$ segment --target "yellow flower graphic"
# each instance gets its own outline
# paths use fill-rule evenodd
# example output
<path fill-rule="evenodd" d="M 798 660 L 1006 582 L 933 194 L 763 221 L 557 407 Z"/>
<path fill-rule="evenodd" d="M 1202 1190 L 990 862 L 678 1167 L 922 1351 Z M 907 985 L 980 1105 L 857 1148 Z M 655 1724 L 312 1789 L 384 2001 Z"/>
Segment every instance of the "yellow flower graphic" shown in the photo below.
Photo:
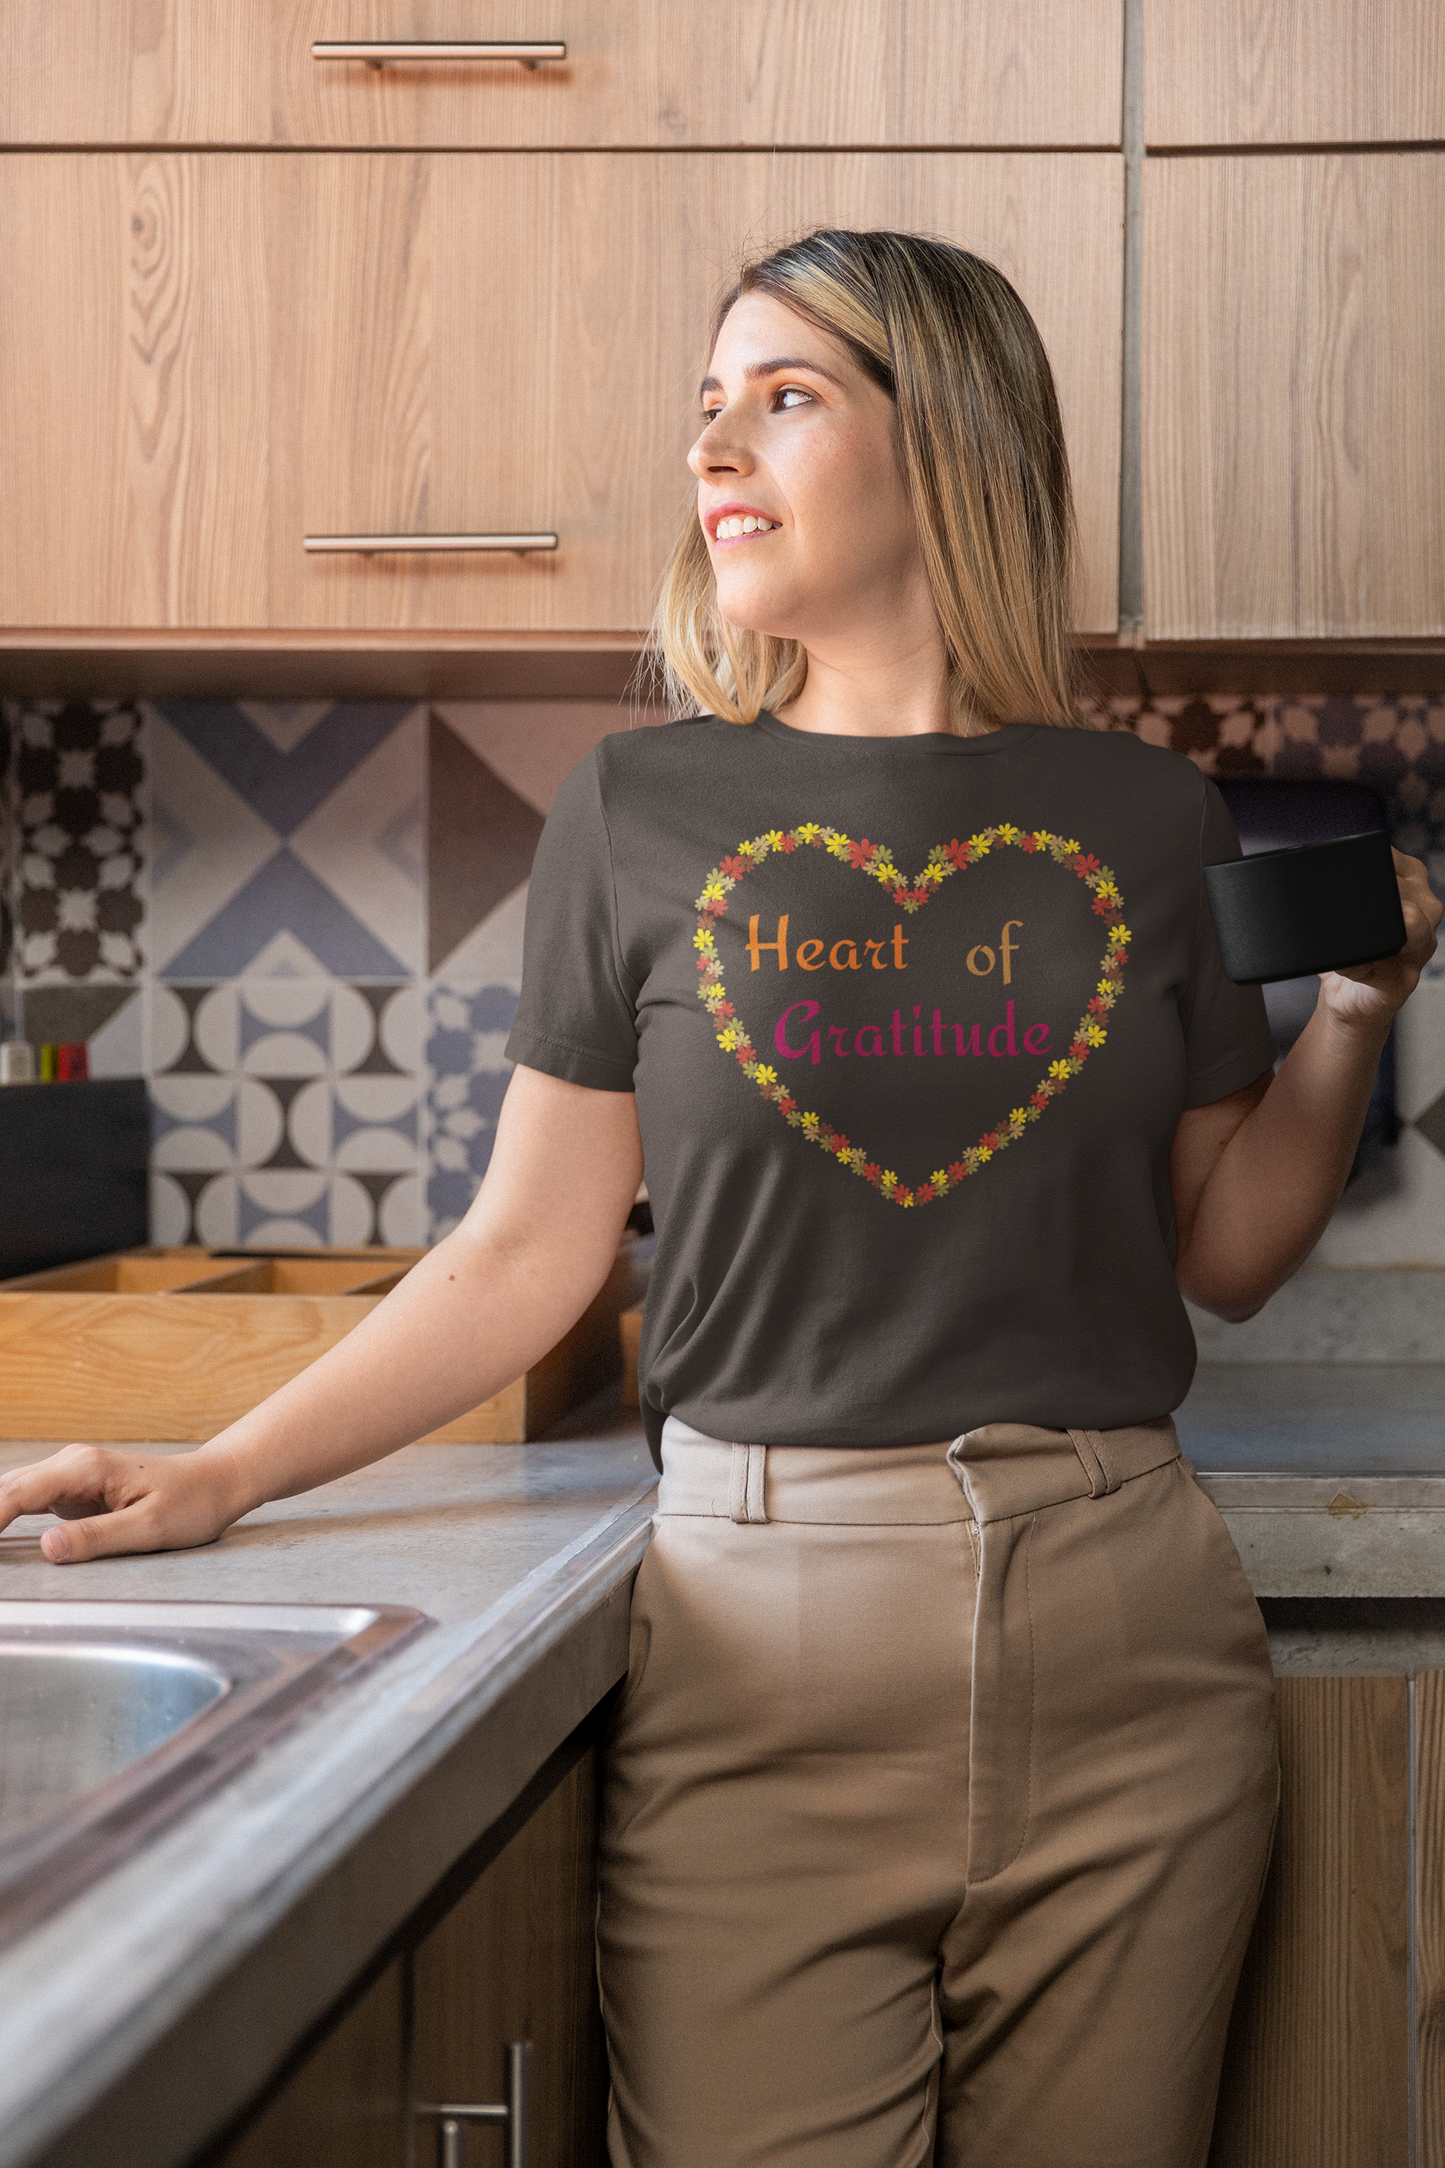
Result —
<path fill-rule="evenodd" d="M 1071 1073 L 1070 1064 L 1064 1060 L 1059 1060 L 1051 1063 L 1048 1074 L 1051 1078 L 1066 1079 Z"/>
<path fill-rule="evenodd" d="M 730 1053 L 735 1050 L 743 1043 L 744 1034 L 738 1026 L 730 1024 L 716 1035 L 719 1046 Z"/>
<path fill-rule="evenodd" d="M 769 1085 L 774 1084 L 778 1081 L 777 1072 L 771 1067 L 763 1065 L 758 1065 L 753 1072 L 754 1081 L 762 1085 Z"/>
<path fill-rule="evenodd" d="M 1112 946 L 1119 948 L 1126 946 L 1132 938 L 1132 931 L 1124 926 L 1114 926 L 1109 929 L 1109 941 Z"/>
<path fill-rule="evenodd" d="M 715 949 L 715 938 L 711 931 L 700 927 L 695 933 L 693 939 L 693 946 L 700 951 L 711 951 Z"/>

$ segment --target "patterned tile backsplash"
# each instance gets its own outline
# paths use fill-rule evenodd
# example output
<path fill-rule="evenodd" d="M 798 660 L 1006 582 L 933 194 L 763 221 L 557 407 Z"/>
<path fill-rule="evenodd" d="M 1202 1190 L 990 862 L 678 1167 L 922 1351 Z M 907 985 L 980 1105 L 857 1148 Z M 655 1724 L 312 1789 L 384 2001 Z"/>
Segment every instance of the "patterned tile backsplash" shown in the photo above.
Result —
<path fill-rule="evenodd" d="M 502 1052 L 519 991 L 526 883 L 540 827 L 562 776 L 601 736 L 631 719 L 611 703 L 134 703 L 94 700 L 6 702 L 0 719 L 0 1033 L 88 1042 L 93 1074 L 147 1074 L 153 1098 L 152 1238 L 259 1247 L 427 1243 L 457 1224 L 486 1168 L 509 1070 Z M 1098 702 L 1093 719 L 1183 751 L 1209 774 L 1359 777 L 1387 794 L 1399 844 L 1425 858 L 1445 895 L 1445 694 L 1405 699 L 1205 698 Z M 1348 1192 L 1316 1257 L 1331 1264 L 1445 1263 L 1445 964 L 1436 965 L 1399 1031 L 1400 1143 Z"/>

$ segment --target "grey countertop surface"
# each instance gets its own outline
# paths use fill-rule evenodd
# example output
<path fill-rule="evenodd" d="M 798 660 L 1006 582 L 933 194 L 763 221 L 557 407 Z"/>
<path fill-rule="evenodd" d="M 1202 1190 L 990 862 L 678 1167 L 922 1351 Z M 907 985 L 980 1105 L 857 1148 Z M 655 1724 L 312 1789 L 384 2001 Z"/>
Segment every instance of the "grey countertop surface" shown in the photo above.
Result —
<path fill-rule="evenodd" d="M 592 1414 L 529 1446 L 420 1446 L 307 1496 L 262 1507 L 207 1549 L 53 1567 L 38 1550 L 43 1521 L 19 1521 L 0 1538 L 0 1597 L 402 1604 L 424 1611 L 437 1624 L 331 1698 L 119 1867 L 0 1952 L 0 2168 L 36 2162 L 178 2164 L 245 2098 L 465 1849 L 491 1825 L 625 1669 L 627 1590 L 648 1538 L 655 1475 L 634 1416 Z M 0 1466 L 14 1466 L 55 1448 L 5 1444 Z M 414 1800 L 428 1801 L 415 1841 L 395 1817 Z M 261 2003 L 246 1961 L 269 1968 Z M 306 1918 L 332 1892 L 324 1933 Z"/>
<path fill-rule="evenodd" d="M 49 1519 L 21 1519 L 0 1535 L 0 1598 L 380 1603 L 414 1606 L 443 1624 L 475 1619 L 599 1518 L 656 1476 L 635 1418 L 610 1415 L 561 1426 L 544 1445 L 419 1445 L 307 1494 L 262 1506 L 205 1549 L 100 1560 L 79 1567 L 50 1565 L 38 1546 Z M 0 1443 L 0 1471 L 57 1451 L 57 1447 Z M 170 1454 L 186 1448 L 161 1446 L 144 1450 Z"/>
<path fill-rule="evenodd" d="M 635 1415 L 591 1411 L 534 1446 L 420 1446 L 314 1493 L 260 1508 L 209 1549 L 53 1568 L 39 1552 L 40 1521 L 19 1522 L 0 1538 L 0 1596 L 410 1604 L 438 1623 L 356 1687 L 344 1691 L 131 1861 L 0 1954 L 0 2168 L 71 2158 L 59 2133 L 108 2107 L 111 2089 L 260 1946 L 466 1738 L 511 1739 L 508 1802 L 596 1698 L 625 1664 L 625 1589 L 646 1545 L 654 1474 Z M 1412 1598 L 1410 1634 L 1383 1669 L 1445 1655 L 1430 1599 L 1445 1597 L 1445 1365 L 1255 1360 L 1204 1364 L 1178 1419 L 1184 1447 L 1223 1512 L 1257 1592 L 1264 1598 Z M 1313 1611 L 1298 1610 L 1280 1668 L 1310 1668 L 1333 1643 Z M 574 1701 L 553 1681 L 545 1738 L 540 1709 L 515 1697 L 562 1659 Z M 1380 1622 L 1362 1608 L 1351 1664 L 1368 1664 Z M 0 1444 L 0 1468 L 54 1449 Z"/>
<path fill-rule="evenodd" d="M 1348 1478 L 1363 1476 L 1438 1476 L 1445 1487 L 1445 1362 L 1434 1363 L 1203 1362 L 1176 1421 L 1185 1452 L 1198 1470 Z"/>

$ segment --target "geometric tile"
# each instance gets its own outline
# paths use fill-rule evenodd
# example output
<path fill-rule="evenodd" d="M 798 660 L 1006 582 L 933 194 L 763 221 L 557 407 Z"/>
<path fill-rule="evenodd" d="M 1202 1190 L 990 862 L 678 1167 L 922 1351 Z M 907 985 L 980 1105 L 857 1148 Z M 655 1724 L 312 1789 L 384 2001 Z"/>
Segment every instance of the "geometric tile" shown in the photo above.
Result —
<path fill-rule="evenodd" d="M 160 710 L 171 726 L 279 837 L 290 836 L 391 732 L 408 709 L 401 703 L 334 703 L 287 747 L 272 733 L 259 730 L 252 714 L 235 703 L 163 704 Z"/>
<path fill-rule="evenodd" d="M 451 952 L 514 891 L 527 881 L 544 821 L 535 808 L 515 792 L 435 714 L 430 723 L 427 859 L 428 871 L 428 969 L 437 972 Z"/>
<path fill-rule="evenodd" d="M 155 713 L 149 732 L 152 817 L 161 851 L 153 871 L 150 918 L 152 969 L 164 972 L 176 954 L 232 899 L 277 850 L 278 836 L 165 719 Z"/>
<path fill-rule="evenodd" d="M 283 846 L 162 967 L 166 979 L 237 977 L 243 972 L 277 968 L 277 959 L 266 952 L 275 948 L 278 931 L 290 934 L 310 961 L 309 968 L 341 977 L 400 977 L 407 969 L 404 958 L 381 942 L 308 867 Z"/>
<path fill-rule="evenodd" d="M 26 982 L 133 981 L 142 968 L 144 781 L 141 713 L 133 704 L 46 700 L 16 704 L 15 845 L 18 858 L 17 955 L 19 976 Z"/>
<path fill-rule="evenodd" d="M 556 700 L 552 701 L 478 701 L 436 704 L 433 710 L 505 783 L 545 816 L 564 778 L 606 736 L 667 721 L 664 709 L 621 701 Z"/>
<path fill-rule="evenodd" d="M 424 760 L 425 754 L 424 710 L 418 708 L 397 725 L 289 837 L 289 849 L 396 960 L 389 968 L 416 971 L 422 967 L 425 906 Z M 343 966 L 323 958 L 334 969 L 359 977 L 376 966 Z M 317 944 L 302 922 L 286 920 L 315 951 Z"/>
<path fill-rule="evenodd" d="M 161 1221 L 182 1238 L 258 1247 L 423 1240 L 418 1007 L 412 982 L 359 988 L 330 978 L 234 979 L 198 986 L 157 984 L 152 993 L 155 1204 Z"/>
<path fill-rule="evenodd" d="M 474 993 L 488 986 L 507 985 L 516 994 L 521 988 L 528 884 L 517 887 L 450 952 L 436 982 L 461 992 Z"/>
<path fill-rule="evenodd" d="M 467 1211 L 489 1163 L 498 1118 L 512 1070 L 503 1050 L 518 1003 L 514 988 L 505 984 L 487 986 L 469 995 L 435 985 L 429 995 L 427 1143 L 429 1239 L 435 1241 L 451 1231 Z"/>
<path fill-rule="evenodd" d="M 90 1075 L 97 1078 L 140 1077 L 147 1073 L 145 1028 L 146 996 L 140 987 L 129 992 L 126 1002 L 87 1037 Z"/>
<path fill-rule="evenodd" d="M 151 732 L 152 797 L 159 855 L 153 906 L 155 967 L 167 978 L 227 979 L 244 973 L 396 977 L 418 969 L 424 945 L 424 717 L 422 709 L 391 702 L 300 707 L 275 713 L 233 703 L 185 703 L 156 712 Z"/>
<path fill-rule="evenodd" d="M 88 1042 L 127 1004 L 140 1001 L 137 986 L 90 981 L 80 983 L 25 985 L 20 998 L 21 1035 L 37 1046 L 50 1042 Z"/>

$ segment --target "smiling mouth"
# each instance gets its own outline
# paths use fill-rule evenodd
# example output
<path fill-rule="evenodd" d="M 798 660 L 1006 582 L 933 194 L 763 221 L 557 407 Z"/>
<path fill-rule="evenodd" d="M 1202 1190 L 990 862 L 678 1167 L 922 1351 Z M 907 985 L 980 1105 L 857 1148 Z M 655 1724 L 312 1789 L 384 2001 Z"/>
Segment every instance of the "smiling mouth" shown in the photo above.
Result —
<path fill-rule="evenodd" d="M 731 515 L 718 520 L 714 532 L 714 540 L 718 543 L 739 541 L 775 531 L 781 523 L 752 513 L 744 515 Z"/>

